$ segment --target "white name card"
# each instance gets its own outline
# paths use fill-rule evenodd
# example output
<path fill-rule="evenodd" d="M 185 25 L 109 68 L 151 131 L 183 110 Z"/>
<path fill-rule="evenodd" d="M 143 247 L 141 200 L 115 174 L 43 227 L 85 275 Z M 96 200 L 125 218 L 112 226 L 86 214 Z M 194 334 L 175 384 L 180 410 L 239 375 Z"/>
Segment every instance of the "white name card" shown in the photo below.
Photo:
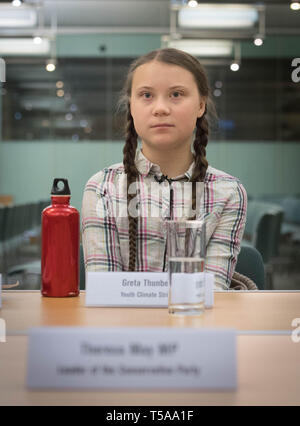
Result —
<path fill-rule="evenodd" d="M 86 272 L 86 306 L 94 307 L 97 306 L 112 306 L 141 307 L 168 307 L 168 294 L 169 288 L 168 273 L 128 272 Z M 205 273 L 205 303 L 205 307 L 213 307 L 213 299 L 214 275 L 210 273 Z"/>
<path fill-rule="evenodd" d="M 168 302 L 168 273 L 155 273 L 133 272 L 86 272 L 86 306 L 127 306 L 160 307 L 167 306 Z"/>
<path fill-rule="evenodd" d="M 32 389 L 180 389 L 235 389 L 237 385 L 237 366 L 236 331 L 228 329 L 215 330 L 211 329 L 179 328 L 112 328 L 108 329 L 63 327 L 51 328 L 30 329 L 27 376 L 27 386 Z"/>

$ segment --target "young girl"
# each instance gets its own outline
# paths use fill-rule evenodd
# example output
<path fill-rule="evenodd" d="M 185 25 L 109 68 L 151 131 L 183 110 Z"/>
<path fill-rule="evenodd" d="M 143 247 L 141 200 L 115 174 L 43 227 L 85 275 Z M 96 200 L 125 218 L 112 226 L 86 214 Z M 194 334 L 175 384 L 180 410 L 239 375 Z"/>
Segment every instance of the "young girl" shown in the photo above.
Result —
<path fill-rule="evenodd" d="M 159 49 L 139 58 L 131 65 L 123 93 L 122 101 L 126 108 L 127 120 L 123 162 L 106 168 L 90 178 L 85 187 L 82 208 L 82 225 L 85 265 L 87 271 L 142 271 L 161 272 L 167 270 L 165 220 L 170 218 L 177 219 L 183 216 L 187 218 L 197 218 L 204 215 L 206 223 L 206 271 L 215 273 L 215 284 L 218 289 L 229 289 L 236 263 L 245 224 L 247 199 L 245 190 L 238 179 L 208 165 L 206 157 L 206 148 L 208 140 L 208 125 L 207 116 L 212 108 L 207 77 L 198 60 L 186 53 L 175 49 Z M 197 186 L 201 181 L 204 193 L 197 211 L 198 197 Z M 141 141 L 141 149 L 137 149 L 138 137 Z M 192 192 L 186 189 L 192 186 Z"/>

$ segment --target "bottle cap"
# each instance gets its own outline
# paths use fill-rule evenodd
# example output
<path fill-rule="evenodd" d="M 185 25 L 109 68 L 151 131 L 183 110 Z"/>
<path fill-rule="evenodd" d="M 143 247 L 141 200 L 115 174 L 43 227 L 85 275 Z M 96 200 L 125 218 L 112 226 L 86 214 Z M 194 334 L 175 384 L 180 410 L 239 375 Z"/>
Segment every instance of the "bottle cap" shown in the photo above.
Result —
<path fill-rule="evenodd" d="M 68 180 L 63 178 L 55 178 L 53 182 L 52 190 L 51 191 L 51 195 L 71 195 L 70 189 L 68 184 Z M 58 186 L 59 181 L 63 183 L 63 185 Z"/>

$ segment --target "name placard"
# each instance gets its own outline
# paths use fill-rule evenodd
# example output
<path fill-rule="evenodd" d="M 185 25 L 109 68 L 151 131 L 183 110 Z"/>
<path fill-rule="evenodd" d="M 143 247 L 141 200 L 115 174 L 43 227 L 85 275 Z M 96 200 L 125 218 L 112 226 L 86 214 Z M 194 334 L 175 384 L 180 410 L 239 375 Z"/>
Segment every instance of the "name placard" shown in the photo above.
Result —
<path fill-rule="evenodd" d="M 86 272 L 86 306 L 94 307 L 97 306 L 107 306 L 148 307 L 168 307 L 168 294 L 169 288 L 168 273 L 128 272 Z M 214 275 L 210 273 L 205 273 L 205 307 L 213 307 L 213 297 Z"/>
<path fill-rule="evenodd" d="M 236 331 L 228 329 L 214 330 L 210 329 L 180 328 L 112 328 L 108 329 L 60 327 L 54 328 L 45 328 L 31 329 L 29 336 L 29 344 L 27 378 L 27 386 L 32 389 L 115 389 L 235 389 L 237 385 Z"/>

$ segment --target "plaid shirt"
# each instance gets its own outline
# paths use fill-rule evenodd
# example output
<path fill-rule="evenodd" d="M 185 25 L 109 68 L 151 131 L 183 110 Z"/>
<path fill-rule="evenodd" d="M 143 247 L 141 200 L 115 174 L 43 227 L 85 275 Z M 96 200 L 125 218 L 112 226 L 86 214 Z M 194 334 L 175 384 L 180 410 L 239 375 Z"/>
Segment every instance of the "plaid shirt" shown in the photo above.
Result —
<path fill-rule="evenodd" d="M 102 170 L 90 178 L 85 187 L 82 206 L 82 231 L 85 265 L 87 271 L 128 271 L 129 257 L 129 236 L 127 210 L 127 177 L 122 163 L 118 163 Z M 135 161 L 140 175 L 136 184 L 137 194 L 133 206 L 138 215 L 136 271 L 161 272 L 165 269 L 166 232 L 162 222 L 168 218 L 190 217 L 192 212 L 191 199 L 191 183 L 185 184 L 191 178 L 194 162 L 185 174 L 178 177 L 170 183 L 165 180 L 160 184 L 156 181 L 162 176 L 159 166 L 148 161 L 138 149 Z M 197 215 L 205 218 L 206 226 L 206 249 L 205 270 L 215 274 L 215 286 L 219 289 L 228 289 L 234 271 L 246 220 L 247 196 L 244 188 L 237 178 L 209 166 L 204 180 L 203 193 Z"/>

